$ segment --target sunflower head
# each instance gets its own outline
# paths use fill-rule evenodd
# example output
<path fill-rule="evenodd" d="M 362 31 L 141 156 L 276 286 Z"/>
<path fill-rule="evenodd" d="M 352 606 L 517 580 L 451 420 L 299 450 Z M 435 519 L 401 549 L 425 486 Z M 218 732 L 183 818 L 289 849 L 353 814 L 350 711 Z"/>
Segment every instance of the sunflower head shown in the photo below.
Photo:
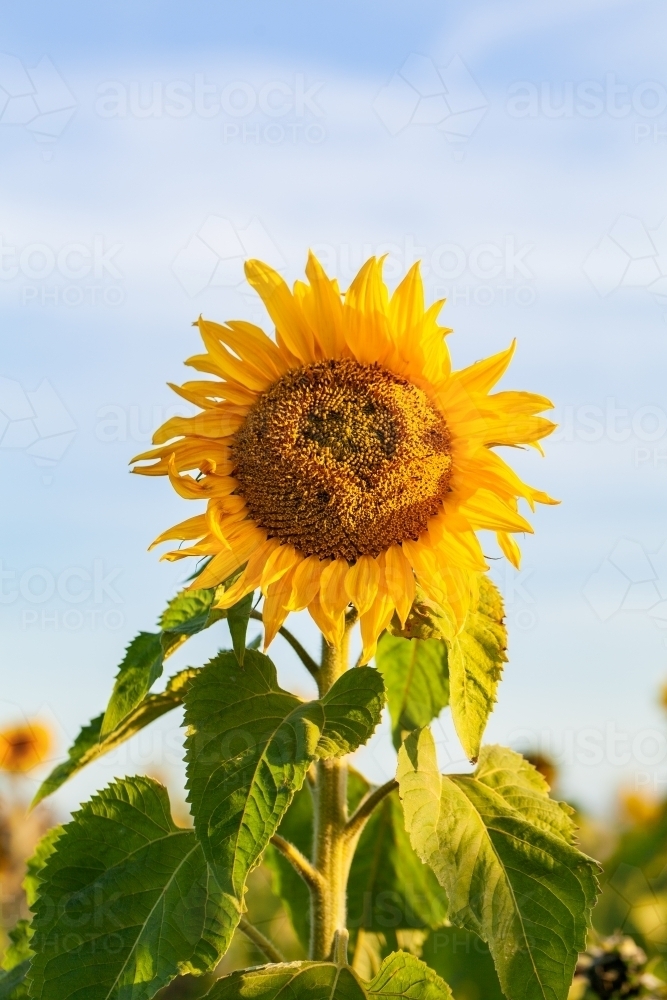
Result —
<path fill-rule="evenodd" d="M 30 770 L 47 759 L 53 747 L 52 734 L 46 726 L 36 721 L 32 721 L 10 727 L 0 731 L 0 769 L 12 773 L 22 773 Z"/>
<path fill-rule="evenodd" d="M 537 444 L 555 425 L 538 414 L 552 405 L 543 397 L 524 392 L 490 392 L 508 366 L 514 348 L 453 373 L 444 335 L 452 332 L 437 323 L 442 301 L 426 308 L 417 264 L 390 297 L 382 278 L 380 260 L 369 259 L 343 295 L 311 254 L 306 270 L 308 283 L 296 282 L 292 292 L 277 273 L 257 260 L 246 264 L 247 279 L 260 295 L 276 328 L 273 338 L 252 324 L 234 320 L 222 325 L 198 319 L 205 352 L 185 362 L 213 379 L 190 381 L 175 390 L 202 410 L 195 418 L 172 417 L 154 435 L 155 448 L 137 457 L 136 473 L 168 476 L 181 497 L 206 501 L 206 511 L 166 531 L 155 542 L 177 539 L 192 543 L 167 554 L 165 558 L 210 557 L 193 586 L 209 588 L 237 575 L 218 603 L 227 608 L 258 586 L 264 595 L 265 642 L 267 646 L 289 612 L 307 608 L 329 642 L 339 642 L 350 603 L 360 617 L 365 662 L 373 655 L 377 639 L 395 614 L 404 625 L 417 587 L 448 616 L 454 629 L 462 625 L 486 563 L 476 533 L 480 528 L 495 531 L 502 552 L 517 566 L 520 553 L 512 535 L 532 529 L 518 509 L 518 501 L 551 503 L 550 497 L 524 484 L 493 448 Z"/>

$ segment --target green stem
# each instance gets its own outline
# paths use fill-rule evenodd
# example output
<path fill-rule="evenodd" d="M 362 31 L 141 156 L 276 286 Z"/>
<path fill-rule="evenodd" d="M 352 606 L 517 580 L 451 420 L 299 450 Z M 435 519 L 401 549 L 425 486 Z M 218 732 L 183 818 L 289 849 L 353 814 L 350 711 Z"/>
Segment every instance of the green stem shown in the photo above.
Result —
<path fill-rule="evenodd" d="M 284 957 L 268 938 L 243 916 L 242 916 L 239 923 L 239 928 L 253 943 L 264 956 L 272 963 L 280 964 L 285 961 Z"/>
<path fill-rule="evenodd" d="M 317 680 L 320 668 L 316 662 L 310 655 L 297 638 L 283 626 L 279 629 L 279 633 L 292 648 L 311 675 Z M 249 617 L 253 620 L 262 621 L 262 613 L 252 610 Z"/>
<path fill-rule="evenodd" d="M 332 958 L 337 932 L 339 937 L 346 930 L 346 908 L 347 882 L 351 857 L 345 835 L 348 820 L 347 799 L 347 762 L 336 757 L 317 761 L 314 794 L 314 835 L 313 864 L 322 876 L 322 887 L 311 892 L 311 926 L 310 957 L 317 960 Z M 322 660 L 317 679 L 321 698 L 348 667 L 350 633 L 357 614 L 348 613 L 344 635 L 340 645 L 333 645 L 322 639 Z"/>

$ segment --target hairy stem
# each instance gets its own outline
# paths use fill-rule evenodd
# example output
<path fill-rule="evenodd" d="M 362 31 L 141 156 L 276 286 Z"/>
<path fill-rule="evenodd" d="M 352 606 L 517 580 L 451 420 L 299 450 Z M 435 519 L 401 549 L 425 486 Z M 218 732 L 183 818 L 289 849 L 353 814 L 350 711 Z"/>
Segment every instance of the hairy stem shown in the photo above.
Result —
<path fill-rule="evenodd" d="M 308 859 L 290 842 L 278 834 L 274 834 L 271 838 L 271 842 L 290 863 L 292 866 L 308 886 L 315 891 L 322 891 L 323 885 L 323 880 L 321 875 L 314 867 Z"/>
<path fill-rule="evenodd" d="M 344 837 L 348 843 L 353 841 L 359 837 L 366 823 L 377 806 L 398 787 L 398 783 L 394 778 L 366 795 L 362 800 L 354 813 L 347 823 L 344 832 Z"/>
<path fill-rule="evenodd" d="M 272 963 L 280 964 L 284 962 L 285 960 L 281 953 L 269 939 L 242 915 L 238 927 L 253 943 L 264 956 Z"/>
<path fill-rule="evenodd" d="M 332 957 L 335 942 L 346 929 L 346 889 L 351 857 L 344 834 L 348 820 L 347 807 L 347 762 L 336 757 L 317 761 L 314 794 L 314 829 L 313 864 L 322 877 L 322 890 L 311 892 L 311 927 L 310 956 L 318 961 Z M 335 646 L 322 639 L 322 663 L 317 677 L 320 697 L 323 697 L 348 666 L 350 632 L 356 618 L 356 612 L 347 614 L 342 642 Z"/>
<path fill-rule="evenodd" d="M 279 633 L 292 648 L 311 675 L 317 680 L 320 669 L 318 665 L 299 641 L 292 633 L 283 626 L 279 629 Z M 254 610 L 249 613 L 252 620 L 262 621 L 262 613 Z"/>

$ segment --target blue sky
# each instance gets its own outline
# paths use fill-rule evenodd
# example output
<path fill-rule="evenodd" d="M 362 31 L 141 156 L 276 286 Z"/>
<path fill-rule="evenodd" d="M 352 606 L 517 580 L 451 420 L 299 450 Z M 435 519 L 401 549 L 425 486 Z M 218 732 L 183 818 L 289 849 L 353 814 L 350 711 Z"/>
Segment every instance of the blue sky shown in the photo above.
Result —
<path fill-rule="evenodd" d="M 122 650 L 137 629 L 148 629 L 186 574 L 145 550 L 158 531 L 191 513 L 163 481 L 128 476 L 127 462 L 179 402 L 165 385 L 188 377 L 182 361 L 196 351 L 195 317 L 266 319 L 239 277 L 243 254 L 264 255 L 291 280 L 300 276 L 311 245 L 344 283 L 369 252 L 388 253 L 387 276 L 394 284 L 417 255 L 424 258 L 428 296 L 449 298 L 443 316 L 455 330 L 449 344 L 458 367 L 518 340 L 517 356 L 504 384 L 552 397 L 561 429 L 546 445 L 546 458 L 520 452 L 512 458 L 526 479 L 563 500 L 561 507 L 538 510 L 519 576 L 494 561 L 494 575 L 506 594 L 511 656 L 486 738 L 516 746 L 551 749 L 562 762 L 562 792 L 598 811 L 612 808 L 618 786 L 662 792 L 667 782 L 667 721 L 656 700 L 667 669 L 667 528 L 664 499 L 667 479 L 667 232 L 666 228 L 667 82 L 662 48 L 667 16 L 663 4 L 639 2 L 471 2 L 463 3 L 192 3 L 36 4 L 4 11 L 0 69 L 0 227 L 2 558 L 0 625 L 3 631 L 1 721 L 39 714 L 56 726 L 61 754 L 83 723 L 103 708 Z M 178 775 L 179 720 L 175 714 L 62 789 L 56 805 L 65 812 L 116 772 L 138 770 Z M 390 774 L 393 759 L 385 730 L 358 761 L 373 779 Z M 446 715 L 437 729 L 443 766 L 461 767 L 461 753 Z M 217 648 L 215 635 L 195 640 L 174 658 L 174 665 L 201 662 Z M 284 680 L 307 692 L 309 683 L 277 640 L 274 651 Z M 294 626 L 311 645 L 316 635 L 305 619 Z"/>

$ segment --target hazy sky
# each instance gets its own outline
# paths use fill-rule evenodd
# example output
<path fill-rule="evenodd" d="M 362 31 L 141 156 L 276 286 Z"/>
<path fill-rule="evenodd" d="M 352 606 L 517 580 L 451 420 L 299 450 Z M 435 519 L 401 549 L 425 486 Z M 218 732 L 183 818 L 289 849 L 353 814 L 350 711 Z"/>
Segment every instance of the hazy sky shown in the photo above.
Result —
<path fill-rule="evenodd" d="M 56 726 L 61 755 L 84 723 L 104 707 L 123 648 L 138 629 L 148 629 L 188 572 L 145 551 L 156 533 L 195 512 L 161 480 L 129 476 L 126 464 L 179 402 L 165 385 L 191 377 L 181 362 L 198 349 L 192 319 L 266 318 L 241 280 L 243 255 L 263 256 L 292 280 L 301 275 L 309 245 L 345 284 L 367 254 L 385 252 L 392 285 L 418 256 L 424 258 L 428 298 L 449 297 L 442 317 L 456 329 L 449 342 L 457 368 L 518 340 L 517 355 L 503 386 L 541 392 L 554 400 L 560 431 L 546 442 L 546 458 L 521 452 L 510 456 L 528 481 L 562 499 L 562 505 L 537 511 L 521 574 L 493 563 L 507 601 L 511 656 L 486 739 L 555 753 L 562 764 L 561 792 L 598 810 L 612 806 L 618 786 L 663 792 L 667 786 L 667 720 L 657 701 L 667 670 L 667 389 L 667 193 L 667 72 L 663 63 L 667 10 L 658 2 L 370 2 L 133 3 L 4 5 L 0 62 L 0 274 L 0 469 L 3 480 L 0 615 L 3 635 L 0 722 L 38 714 Z M 175 713 L 62 789 L 55 802 L 65 812 L 115 773 L 149 770 L 169 776 L 179 768 L 180 719 Z M 388 776 L 394 766 L 386 728 L 358 761 L 372 779 Z M 227 640 L 222 629 L 191 642 L 169 664 L 201 663 Z M 461 767 L 461 753 L 446 712 L 437 731 L 443 765 Z M 277 640 L 274 649 L 283 678 L 307 693 L 308 681 Z M 310 645 L 316 635 L 306 619 L 294 625 Z"/>

